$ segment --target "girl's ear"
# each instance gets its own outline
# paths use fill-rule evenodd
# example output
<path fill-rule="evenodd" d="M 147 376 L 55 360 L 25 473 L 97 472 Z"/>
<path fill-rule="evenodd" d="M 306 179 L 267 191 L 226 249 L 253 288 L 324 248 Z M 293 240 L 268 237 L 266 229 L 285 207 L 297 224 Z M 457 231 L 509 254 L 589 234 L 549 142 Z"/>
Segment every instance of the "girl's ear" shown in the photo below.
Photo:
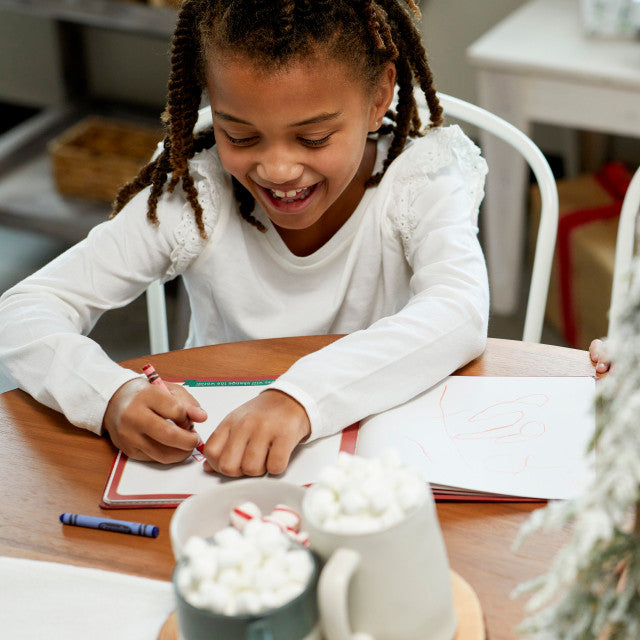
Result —
<path fill-rule="evenodd" d="M 369 130 L 374 131 L 380 127 L 383 116 L 385 115 L 390 106 L 394 96 L 396 73 L 396 69 L 394 63 L 388 63 L 383 72 L 377 87 L 374 91 L 373 96 L 370 113 Z"/>

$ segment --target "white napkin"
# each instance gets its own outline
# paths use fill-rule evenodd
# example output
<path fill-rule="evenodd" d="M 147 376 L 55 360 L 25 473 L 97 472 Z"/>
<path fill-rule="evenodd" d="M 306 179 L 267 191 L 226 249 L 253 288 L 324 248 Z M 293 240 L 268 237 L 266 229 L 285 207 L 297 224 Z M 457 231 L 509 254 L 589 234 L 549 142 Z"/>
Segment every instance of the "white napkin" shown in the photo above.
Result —
<path fill-rule="evenodd" d="M 81 639 L 156 640 L 162 625 L 174 607 L 174 603 L 171 583 L 100 570 L 47 562 L 5 557 L 0 557 L 0 637 L 16 640 L 70 640 Z"/>

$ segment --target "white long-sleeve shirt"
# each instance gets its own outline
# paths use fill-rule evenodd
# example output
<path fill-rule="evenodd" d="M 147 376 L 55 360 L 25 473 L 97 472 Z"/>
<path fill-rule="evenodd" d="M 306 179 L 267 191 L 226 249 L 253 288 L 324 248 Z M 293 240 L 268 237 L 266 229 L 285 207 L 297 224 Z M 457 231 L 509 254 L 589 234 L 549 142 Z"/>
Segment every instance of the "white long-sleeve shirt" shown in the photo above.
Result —
<path fill-rule="evenodd" d="M 130 303 L 155 279 L 167 280 L 182 274 L 192 310 L 187 347 L 258 338 L 336 333 L 349 335 L 297 362 L 271 385 L 291 395 L 305 407 L 312 425 L 312 439 L 328 435 L 368 415 L 396 406 L 431 386 L 481 353 L 485 346 L 488 315 L 488 287 L 485 264 L 477 238 L 477 218 L 487 167 L 478 150 L 457 126 L 430 130 L 425 137 L 413 140 L 389 168 L 378 186 L 368 189 L 351 217 L 325 245 L 308 257 L 293 256 L 259 206 L 254 214 L 268 228 L 264 234 L 241 218 L 232 194 L 230 178 L 222 167 L 215 147 L 198 154 L 190 163 L 203 209 L 207 238 L 200 238 L 191 209 L 179 188 L 162 198 L 158 207 L 159 226 L 146 220 L 148 189 L 140 193 L 115 218 L 94 228 L 87 238 L 0 297 L 0 364 L 24 390 L 41 402 L 64 413 L 72 423 L 99 433 L 108 400 L 123 383 L 140 375 L 113 362 L 87 335 L 103 311 Z M 380 140 L 375 171 L 379 169 L 389 141 Z"/>

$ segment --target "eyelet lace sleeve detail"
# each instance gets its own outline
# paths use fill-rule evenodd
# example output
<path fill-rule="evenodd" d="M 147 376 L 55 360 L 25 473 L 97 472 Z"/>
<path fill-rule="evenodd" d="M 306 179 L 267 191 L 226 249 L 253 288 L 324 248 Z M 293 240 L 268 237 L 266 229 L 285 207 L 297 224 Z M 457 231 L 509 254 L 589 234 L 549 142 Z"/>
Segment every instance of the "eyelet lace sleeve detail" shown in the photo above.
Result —
<path fill-rule="evenodd" d="M 477 224 L 477 219 L 480 205 L 484 196 L 484 184 L 488 169 L 486 161 L 481 156 L 480 149 L 469 139 L 457 125 L 431 129 L 424 138 L 416 140 L 400 157 L 404 161 L 401 175 L 394 176 L 394 184 L 395 200 L 398 205 L 389 217 L 402 242 L 405 254 L 408 255 L 409 245 L 422 215 L 411 206 L 419 192 L 424 189 L 425 183 L 441 170 L 455 163 L 466 178 L 465 183 L 472 205 L 471 215 L 473 225 Z M 406 159 L 401 157 L 407 153 Z"/>
<path fill-rule="evenodd" d="M 203 210 L 203 221 L 207 238 L 202 238 L 195 220 L 195 213 L 186 198 L 182 204 L 182 212 L 181 219 L 174 231 L 176 243 L 171 253 L 171 265 L 166 274 L 166 279 L 170 279 L 183 272 L 200 253 L 207 242 L 212 236 L 222 208 L 230 196 L 231 191 L 230 178 L 226 175 L 216 150 L 212 149 L 201 152 L 190 162 L 190 172 L 193 178 L 198 194 L 198 198 Z"/>

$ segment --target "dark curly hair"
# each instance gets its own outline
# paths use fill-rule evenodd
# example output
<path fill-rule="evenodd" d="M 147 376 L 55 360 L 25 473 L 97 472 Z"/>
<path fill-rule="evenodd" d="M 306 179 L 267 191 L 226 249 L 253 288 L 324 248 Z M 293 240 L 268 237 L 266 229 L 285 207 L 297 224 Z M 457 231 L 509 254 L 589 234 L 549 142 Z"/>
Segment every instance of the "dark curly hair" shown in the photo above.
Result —
<path fill-rule="evenodd" d="M 408 137 L 418 137 L 422 126 L 413 93 L 414 79 L 423 91 L 430 111 L 430 126 L 439 126 L 442 122 L 442 110 L 438 101 L 425 51 L 410 11 L 418 18 L 419 11 L 413 0 L 274 0 L 185 0 L 181 7 L 173 37 L 167 106 L 163 115 L 165 134 L 163 151 L 141 170 L 137 177 L 121 189 L 114 202 L 113 217 L 139 192 L 151 184 L 147 217 L 157 224 L 157 203 L 165 188 L 171 193 L 179 182 L 193 210 L 201 236 L 206 237 L 202 209 L 197 197 L 197 191 L 187 163 L 196 153 L 215 144 L 213 128 L 193 135 L 205 82 L 205 63 L 219 51 L 247 57 L 264 69 L 275 69 L 303 59 L 322 46 L 332 59 L 347 63 L 357 70 L 364 82 L 373 88 L 389 62 L 395 63 L 398 92 L 396 112 L 387 112 L 390 123 L 379 129 L 380 133 L 393 135 L 381 172 L 369 177 L 366 187 L 377 184 L 390 164 L 402 151 Z M 252 215 L 255 203 L 250 193 L 234 178 L 233 187 L 242 217 L 262 231 L 264 226 Z"/>

